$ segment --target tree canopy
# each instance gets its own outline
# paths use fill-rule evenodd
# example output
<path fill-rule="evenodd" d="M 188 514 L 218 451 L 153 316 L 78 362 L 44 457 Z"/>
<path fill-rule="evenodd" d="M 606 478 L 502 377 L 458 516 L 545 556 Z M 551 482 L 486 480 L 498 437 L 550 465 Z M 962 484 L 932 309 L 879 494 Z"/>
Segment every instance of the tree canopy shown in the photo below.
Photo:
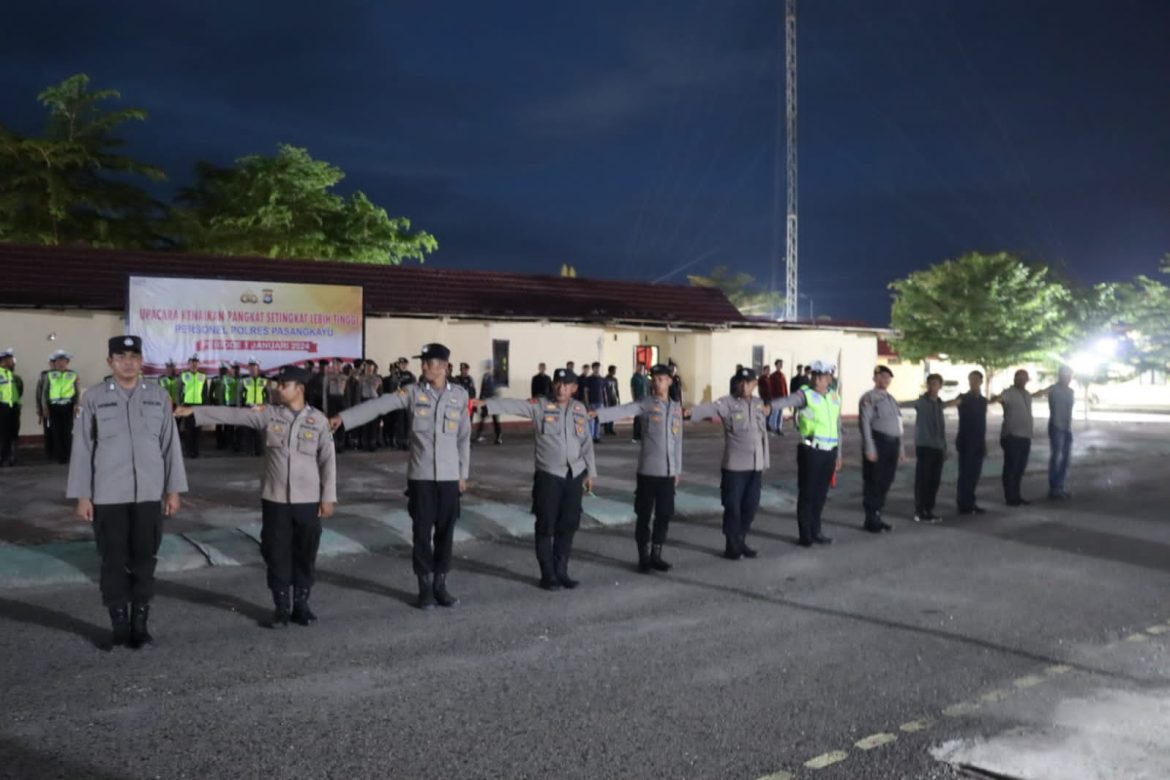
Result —
<path fill-rule="evenodd" d="M 89 76 L 78 74 L 42 91 L 37 98 L 47 112 L 44 132 L 39 136 L 23 135 L 0 124 L 0 179 L 5 183 L 0 192 L 0 241 L 40 244 L 82 243 L 102 247 L 143 247 L 157 240 L 156 225 L 164 207 L 134 180 L 164 181 L 163 170 L 119 152 L 126 142 L 116 134 L 126 123 L 146 120 L 147 112 L 138 108 L 106 109 L 105 104 L 122 96 L 114 89 L 91 91 Z"/>
<path fill-rule="evenodd" d="M 691 286 L 714 288 L 721 290 L 732 304 L 745 315 L 773 315 L 784 308 L 784 295 L 766 289 L 750 274 L 731 271 L 725 264 L 714 267 L 707 275 L 689 275 L 688 280 Z"/>
<path fill-rule="evenodd" d="M 1004 252 L 993 254 L 971 253 L 912 274 L 889 285 L 896 294 L 892 310 L 892 325 L 899 333 L 893 345 L 903 356 L 916 361 L 934 355 L 946 355 L 951 359 L 978 364 L 991 372 L 1027 359 L 1043 358 L 1066 341 L 1073 329 L 1073 297 L 1065 286 L 1051 278 L 1046 267 L 1030 265 L 1015 256 Z"/>

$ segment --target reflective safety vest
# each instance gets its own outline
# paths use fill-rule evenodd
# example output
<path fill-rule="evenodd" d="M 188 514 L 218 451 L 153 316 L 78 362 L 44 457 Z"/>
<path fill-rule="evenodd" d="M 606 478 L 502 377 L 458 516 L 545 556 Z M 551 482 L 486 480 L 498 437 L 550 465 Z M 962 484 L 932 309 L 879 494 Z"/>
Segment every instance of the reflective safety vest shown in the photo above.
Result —
<path fill-rule="evenodd" d="M 821 449 L 830 449 L 839 445 L 840 398 L 836 393 L 831 391 L 826 395 L 822 396 L 809 387 L 805 387 L 801 389 L 808 405 L 798 411 L 798 424 L 801 437 Z"/>
<path fill-rule="evenodd" d="M 264 376 L 255 377 L 247 376 L 241 380 L 243 387 L 243 403 L 247 406 L 256 406 L 264 403 L 264 391 L 267 385 L 267 380 Z"/>
<path fill-rule="evenodd" d="M 16 402 L 16 396 L 15 385 L 13 380 L 14 376 L 13 372 L 9 369 L 5 368 L 0 368 L 0 402 L 10 406 L 14 406 Z"/>
<path fill-rule="evenodd" d="M 159 384 L 167 393 L 170 397 L 173 405 L 178 403 L 177 390 L 178 387 L 177 378 L 168 375 L 164 375 L 159 380 Z"/>
<path fill-rule="evenodd" d="M 228 375 L 220 378 L 220 382 L 222 387 L 222 404 L 226 406 L 234 406 L 236 401 L 237 387 L 239 381 L 235 376 Z"/>
<path fill-rule="evenodd" d="M 58 371 L 52 370 L 47 373 L 49 403 L 72 402 L 76 394 L 76 387 L 77 373 L 72 370 Z"/>
<path fill-rule="evenodd" d="M 206 380 L 206 376 L 200 372 L 192 372 L 184 371 L 181 376 L 183 384 L 183 398 L 182 400 L 184 405 L 203 405 L 203 400 L 204 384 Z"/>

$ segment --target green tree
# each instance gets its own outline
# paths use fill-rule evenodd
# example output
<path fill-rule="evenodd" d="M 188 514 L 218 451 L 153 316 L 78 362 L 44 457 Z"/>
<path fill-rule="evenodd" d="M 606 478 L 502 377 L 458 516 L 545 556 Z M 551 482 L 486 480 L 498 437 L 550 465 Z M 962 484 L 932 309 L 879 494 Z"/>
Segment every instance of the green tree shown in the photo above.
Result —
<path fill-rule="evenodd" d="M 745 315 L 773 315 L 784 308 L 784 295 L 766 290 L 749 274 L 742 272 L 732 272 L 726 265 L 720 265 L 713 268 L 708 275 L 688 275 L 688 280 L 691 286 L 714 288 L 721 290 L 731 303 Z"/>
<path fill-rule="evenodd" d="M 345 176 L 337 166 L 313 159 L 305 149 L 280 144 L 276 156 L 244 156 L 227 168 L 200 161 L 195 168 L 195 184 L 181 191 L 174 214 L 173 230 L 184 249 L 220 254 L 339 260 L 359 263 L 398 264 L 408 259 L 421 261 L 438 247 L 435 237 L 424 231 L 412 231 L 409 219 L 390 216 L 359 190 L 347 199 L 331 191 Z"/>
<path fill-rule="evenodd" d="M 982 365 L 988 374 L 1028 359 L 1042 359 L 1065 345 L 1074 326 L 1073 296 L 1065 286 L 1051 278 L 1047 268 L 1030 265 L 1008 253 L 984 254 L 972 253 L 914 273 L 889 285 L 895 294 L 891 320 L 899 335 L 892 343 L 900 354 L 914 361 L 941 354 L 955 360 Z"/>
<path fill-rule="evenodd" d="M 165 180 L 164 171 L 119 152 L 126 142 L 115 134 L 125 123 L 145 120 L 148 114 L 140 108 L 106 109 L 104 103 L 122 97 L 113 89 L 90 91 L 88 75 L 78 73 L 41 92 L 37 98 L 49 113 L 42 136 L 26 136 L 0 124 L 0 211 L 0 241 L 41 244 L 81 243 L 105 247 L 143 247 L 156 241 L 155 229 L 163 209 L 134 179 Z"/>

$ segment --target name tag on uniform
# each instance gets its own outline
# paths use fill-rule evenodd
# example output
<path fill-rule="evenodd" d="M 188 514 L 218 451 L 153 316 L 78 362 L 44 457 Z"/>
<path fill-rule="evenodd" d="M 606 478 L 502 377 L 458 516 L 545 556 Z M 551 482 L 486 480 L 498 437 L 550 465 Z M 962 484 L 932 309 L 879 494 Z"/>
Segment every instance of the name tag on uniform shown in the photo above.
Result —
<path fill-rule="evenodd" d="M 271 430 L 276 433 L 282 433 L 285 429 L 283 425 L 279 423 L 273 423 L 271 426 Z"/>
<path fill-rule="evenodd" d="M 546 405 L 546 410 L 548 410 L 552 411 L 557 409 L 559 405 L 551 403 Z"/>
<path fill-rule="evenodd" d="M 546 422 L 556 422 L 557 418 L 555 415 L 545 415 L 544 420 Z"/>
<path fill-rule="evenodd" d="M 429 408 L 425 406 L 421 406 L 415 410 L 415 414 L 420 417 L 427 417 L 429 414 Z"/>
<path fill-rule="evenodd" d="M 306 419 L 306 424 L 311 425 L 315 424 L 316 421 L 314 417 L 311 416 Z"/>

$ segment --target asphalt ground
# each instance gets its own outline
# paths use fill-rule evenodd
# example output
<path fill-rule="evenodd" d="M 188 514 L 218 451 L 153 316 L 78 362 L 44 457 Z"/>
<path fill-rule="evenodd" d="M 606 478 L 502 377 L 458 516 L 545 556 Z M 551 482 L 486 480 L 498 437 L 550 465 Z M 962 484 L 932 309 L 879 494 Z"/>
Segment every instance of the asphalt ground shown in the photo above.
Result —
<path fill-rule="evenodd" d="M 767 498 L 752 538 L 762 554 L 755 561 L 724 561 L 717 512 L 702 510 L 717 479 L 719 439 L 710 428 L 688 434 L 686 487 L 703 498 L 672 526 L 667 556 L 677 567 L 670 574 L 637 574 L 630 526 L 593 521 L 578 537 L 572 571 L 584 584 L 574 592 L 547 593 L 536 588 L 531 540 L 500 532 L 460 542 L 450 587 L 464 601 L 453 610 L 414 611 L 409 558 L 401 549 L 323 557 L 313 604 L 322 621 L 313 627 L 270 630 L 262 570 L 253 562 L 163 575 L 151 622 L 157 645 L 144 651 L 107 650 L 105 617 L 92 582 L 0 591 L 0 691 L 0 776 L 17 778 L 424 777 L 947 778 L 964 771 L 933 756 L 975 761 L 968 747 L 1009 732 L 1026 741 L 1068 726 L 1058 716 L 1068 701 L 1164 696 L 1170 685 L 1170 531 L 1166 520 L 1168 432 L 1163 424 L 1096 423 L 1077 430 L 1069 501 L 1006 509 L 998 491 L 998 459 L 991 458 L 979 494 L 990 513 L 927 526 L 910 523 L 912 462 L 902 467 L 887 512 L 896 531 L 877 537 L 861 532 L 855 450 L 825 513 L 834 546 L 809 550 L 794 546 L 792 436 L 776 445 Z M 494 501 L 522 508 L 531 472 L 529 439 L 509 431 L 504 446 L 476 445 L 472 503 Z M 393 453 L 342 455 L 347 475 L 342 501 L 384 502 L 390 512 L 402 498 Z M 238 490 L 241 512 L 256 505 L 241 458 L 206 458 L 192 464 L 191 513 Z M 621 503 L 632 489 L 634 446 L 607 440 L 599 453 L 599 501 Z M 1114 772 L 1087 776 L 1141 777 L 1135 765 L 1156 771 L 1167 739 L 1155 736 L 1135 752 L 1110 753 L 1120 740 L 1103 739 L 1095 755 Z M 1037 438 L 1024 495 L 1044 495 L 1044 440 Z M 948 464 L 939 507 L 953 501 L 953 462 Z M 28 467 L 21 484 L 32 484 L 40 467 Z M 15 470 L 0 485 L 10 496 Z"/>

